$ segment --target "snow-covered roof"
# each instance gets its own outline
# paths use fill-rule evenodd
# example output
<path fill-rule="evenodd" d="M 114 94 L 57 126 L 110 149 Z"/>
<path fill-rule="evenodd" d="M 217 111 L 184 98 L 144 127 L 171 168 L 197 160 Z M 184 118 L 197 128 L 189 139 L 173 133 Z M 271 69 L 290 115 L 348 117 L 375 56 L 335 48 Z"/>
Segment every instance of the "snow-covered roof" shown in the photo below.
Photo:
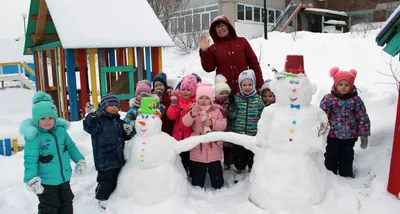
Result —
<path fill-rule="evenodd" d="M 345 25 L 343 26 L 347 25 L 345 21 L 335 20 L 329 20 L 324 22 L 325 24 L 340 25 Z"/>
<path fill-rule="evenodd" d="M 57 30 L 58 35 L 64 48 L 68 49 L 83 48 L 134 47 L 154 47 L 173 46 L 174 44 L 150 6 L 146 0 L 50 0 L 46 0 L 53 21 Z"/>
<path fill-rule="evenodd" d="M 348 16 L 346 12 L 342 11 L 338 11 L 325 9 L 313 8 L 306 8 L 305 11 L 315 12 L 326 13 L 333 14 L 341 16 L 346 16 L 346 17 Z"/>
<path fill-rule="evenodd" d="M 21 62 L 21 61 L 29 63 L 33 63 L 33 57 L 31 56 L 24 56 L 23 53 L 25 40 L 22 37 L 20 38 L 0 39 L 0 63 L 11 62 Z"/>
<path fill-rule="evenodd" d="M 377 37 L 380 37 L 381 33 L 385 32 L 387 29 L 385 28 L 387 28 L 390 23 L 391 25 L 393 21 L 394 22 L 395 17 L 400 16 L 400 4 L 397 8 L 386 21 L 383 26 L 382 26 L 378 32 Z"/>

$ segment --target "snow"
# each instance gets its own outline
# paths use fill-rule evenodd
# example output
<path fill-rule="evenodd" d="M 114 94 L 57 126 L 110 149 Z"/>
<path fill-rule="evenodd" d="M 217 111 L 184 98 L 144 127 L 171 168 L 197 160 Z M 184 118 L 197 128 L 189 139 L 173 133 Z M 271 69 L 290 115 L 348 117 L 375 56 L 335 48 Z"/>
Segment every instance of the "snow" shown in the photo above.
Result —
<path fill-rule="evenodd" d="M 174 45 L 171 39 L 149 5 L 146 0 L 115 0 L 111 3 L 107 0 L 70 0 L 66 1 L 62 0 L 46 0 L 50 12 L 62 44 L 64 48 L 68 49 L 81 48 L 106 48 L 129 47 L 161 47 Z"/>
<path fill-rule="evenodd" d="M 24 56 L 23 54 L 24 44 L 25 40 L 20 37 L 18 38 L 0 39 L 0 63 L 11 62 L 20 62 L 33 63 L 33 56 L 29 55 L 30 56 Z"/>
<path fill-rule="evenodd" d="M 199 189 L 189 186 L 187 198 L 182 205 L 179 200 L 167 201 L 156 206 L 150 206 L 144 209 L 124 211 L 130 213 L 173 213 L 198 214 L 202 213 L 219 214 L 229 213 L 234 214 L 244 213 L 267 214 L 295 214 L 312 213 L 319 210 L 323 213 L 370 214 L 382 213 L 389 214 L 396 214 L 400 208 L 400 202 L 386 191 L 392 146 L 396 107 L 398 97 L 393 78 L 381 75 L 377 71 L 389 74 L 390 70 L 388 64 L 392 58 L 375 43 L 376 29 L 365 36 L 357 37 L 349 33 L 341 34 L 324 34 L 304 32 L 296 32 L 297 40 L 293 41 L 293 35 L 276 32 L 268 33 L 269 40 L 257 39 L 249 41 L 260 60 L 264 78 L 270 77 L 274 74 L 269 70 L 268 63 L 282 72 L 287 54 L 303 54 L 306 73 L 311 82 L 316 84 L 318 89 L 312 100 L 312 104 L 318 104 L 322 97 L 330 90 L 333 80 L 329 76 L 329 69 L 334 66 L 344 69 L 356 69 L 358 73 L 355 83 L 359 90 L 359 94 L 365 103 L 371 122 L 372 135 L 367 150 L 360 150 L 358 141 L 355 148 L 355 179 L 347 179 L 334 176 L 327 179 L 328 189 L 323 202 L 311 208 L 310 212 L 282 211 L 273 212 L 262 210 L 248 201 L 250 182 L 249 177 L 237 184 L 233 184 L 233 171 L 224 171 L 225 188 L 215 191 Z M 23 151 L 9 157 L 0 156 L 0 213 L 19 213 L 30 214 L 37 213 L 37 197 L 26 189 L 23 183 Z M 106 213 L 98 205 L 94 198 L 94 192 L 96 185 L 96 173 L 94 166 L 90 136 L 82 130 L 82 121 L 71 123 L 70 134 L 87 161 L 88 167 L 86 174 L 81 176 L 74 174 L 71 180 L 72 189 L 75 195 L 74 208 L 76 214 L 97 213 Z M 31 101 L 33 94 L 31 90 L 15 89 L 0 90 L 0 130 L 19 137 L 17 126 L 31 114 Z M 176 85 L 180 77 L 193 72 L 197 73 L 208 82 L 214 83 L 214 73 L 205 73 L 201 67 L 198 51 L 194 51 L 187 55 L 180 55 L 178 51 L 172 48 L 163 49 L 163 71 L 167 73 L 168 82 Z M 393 63 L 398 63 L 397 59 L 393 59 Z M 354 208 L 358 211 L 348 212 Z M 293 167 L 288 174 L 297 168 Z M 19 143 L 24 144 L 22 138 Z M 285 187 L 275 187 L 279 189 Z"/>
<path fill-rule="evenodd" d="M 400 4 L 397 8 L 386 21 L 378 32 L 377 35 L 377 37 L 379 37 L 381 33 L 385 30 L 386 30 L 385 28 L 389 25 L 400 12 Z"/>
<path fill-rule="evenodd" d="M 346 12 L 342 11 L 338 11 L 325 9 L 313 8 L 306 8 L 305 11 L 318 12 L 323 13 L 336 14 L 334 15 L 346 16 L 346 17 L 348 16 Z"/>
<path fill-rule="evenodd" d="M 330 20 L 323 22 L 326 24 L 338 25 L 342 25 L 346 26 L 347 25 L 345 21 L 335 20 Z"/>

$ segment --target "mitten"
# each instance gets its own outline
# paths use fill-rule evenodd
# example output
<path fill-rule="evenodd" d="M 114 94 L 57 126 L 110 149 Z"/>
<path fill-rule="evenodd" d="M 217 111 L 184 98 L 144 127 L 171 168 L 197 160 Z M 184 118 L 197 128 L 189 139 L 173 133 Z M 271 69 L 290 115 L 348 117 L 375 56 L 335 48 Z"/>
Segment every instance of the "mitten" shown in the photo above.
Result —
<path fill-rule="evenodd" d="M 144 97 L 152 97 L 153 95 L 146 92 L 143 92 L 139 95 L 143 98 Z"/>
<path fill-rule="evenodd" d="M 83 159 L 82 159 L 77 162 L 79 163 L 76 163 L 75 170 L 75 172 L 82 175 L 83 174 L 85 174 L 86 170 L 86 161 Z"/>
<path fill-rule="evenodd" d="M 320 127 L 318 127 L 318 134 L 317 136 L 319 137 L 325 135 L 329 132 L 330 128 L 329 122 L 325 123 L 321 122 L 320 125 Z"/>
<path fill-rule="evenodd" d="M 27 185 L 28 190 L 29 190 L 34 193 L 37 194 L 42 194 L 44 190 L 44 188 L 41 184 L 41 179 L 39 177 L 35 177 L 31 179 L 26 183 Z"/>
<path fill-rule="evenodd" d="M 178 105 L 180 97 L 180 91 L 178 90 L 174 90 L 171 95 L 171 105 L 176 106 Z"/>
<path fill-rule="evenodd" d="M 366 136 L 361 136 L 360 139 L 361 137 L 361 142 L 360 146 L 362 149 L 366 149 L 368 146 L 368 137 Z"/>
<path fill-rule="evenodd" d="M 200 114 L 200 118 L 201 122 L 203 122 L 207 120 L 208 119 L 208 115 L 207 115 L 206 111 L 201 111 Z"/>
<path fill-rule="evenodd" d="M 85 110 L 87 113 L 95 113 L 96 112 L 96 108 L 92 103 L 88 102 L 86 105 Z"/>
<path fill-rule="evenodd" d="M 134 124 L 134 120 L 133 122 L 132 120 L 130 124 L 123 124 L 123 128 L 126 134 L 126 135 L 130 135 L 131 134 L 133 130 L 133 125 L 131 124 Z"/>
<path fill-rule="evenodd" d="M 160 98 L 161 101 L 163 96 L 163 95 L 162 91 L 158 90 L 154 93 Z"/>

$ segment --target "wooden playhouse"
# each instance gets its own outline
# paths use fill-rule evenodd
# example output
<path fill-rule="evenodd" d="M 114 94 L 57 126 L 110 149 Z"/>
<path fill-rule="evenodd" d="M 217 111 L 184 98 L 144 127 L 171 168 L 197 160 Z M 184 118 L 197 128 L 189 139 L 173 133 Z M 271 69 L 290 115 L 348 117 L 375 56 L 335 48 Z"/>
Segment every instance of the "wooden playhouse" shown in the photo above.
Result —
<path fill-rule="evenodd" d="M 376 38 L 376 42 L 377 42 L 379 46 L 384 46 L 383 50 L 395 58 L 396 54 L 399 58 L 399 63 L 400 61 L 400 5 L 392 14 L 381 29 Z M 400 199 L 400 85 L 398 91 L 398 100 L 396 120 L 395 124 L 393 145 L 388 185 L 388 191 Z"/>
<path fill-rule="evenodd" d="M 36 86 L 38 91 L 45 91 L 51 95 L 58 108 L 59 116 L 71 121 L 81 120 L 85 114 L 85 106 L 87 102 L 92 102 L 97 107 L 101 96 L 107 93 L 115 93 L 121 101 L 121 109 L 127 112 L 129 99 L 134 97 L 134 89 L 137 81 L 144 79 L 150 80 L 162 70 L 162 47 L 173 46 L 172 41 L 149 5 L 146 0 L 115 0 L 111 2 L 107 0 L 31 0 L 24 52 L 25 56 L 33 53 L 36 70 Z"/>

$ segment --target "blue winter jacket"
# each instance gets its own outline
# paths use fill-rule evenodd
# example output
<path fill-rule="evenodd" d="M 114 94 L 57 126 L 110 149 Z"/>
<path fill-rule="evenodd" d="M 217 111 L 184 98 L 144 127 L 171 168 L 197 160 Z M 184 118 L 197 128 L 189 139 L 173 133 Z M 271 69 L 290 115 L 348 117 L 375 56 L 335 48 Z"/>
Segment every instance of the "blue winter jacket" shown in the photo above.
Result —
<path fill-rule="evenodd" d="M 58 118 L 54 127 L 50 130 L 44 130 L 33 123 L 32 119 L 28 119 L 23 122 L 20 127 L 20 133 L 25 137 L 24 160 L 24 183 L 37 176 L 41 178 L 41 183 L 48 185 L 58 185 L 70 180 L 72 174 L 72 170 L 70 164 L 70 159 L 72 159 L 75 163 L 84 158 L 66 131 L 70 126 L 69 122 Z"/>
<path fill-rule="evenodd" d="M 127 136 L 123 128 L 124 121 L 120 119 L 120 114 L 110 114 L 105 112 L 99 111 L 97 116 L 94 116 L 94 114 L 88 114 L 83 121 L 83 127 L 85 131 L 91 135 L 92 144 L 93 150 L 93 154 L 95 165 L 96 171 L 103 171 L 117 168 L 121 168 L 125 163 L 123 153 L 125 141 L 130 139 L 134 134 L 134 132 Z"/>

